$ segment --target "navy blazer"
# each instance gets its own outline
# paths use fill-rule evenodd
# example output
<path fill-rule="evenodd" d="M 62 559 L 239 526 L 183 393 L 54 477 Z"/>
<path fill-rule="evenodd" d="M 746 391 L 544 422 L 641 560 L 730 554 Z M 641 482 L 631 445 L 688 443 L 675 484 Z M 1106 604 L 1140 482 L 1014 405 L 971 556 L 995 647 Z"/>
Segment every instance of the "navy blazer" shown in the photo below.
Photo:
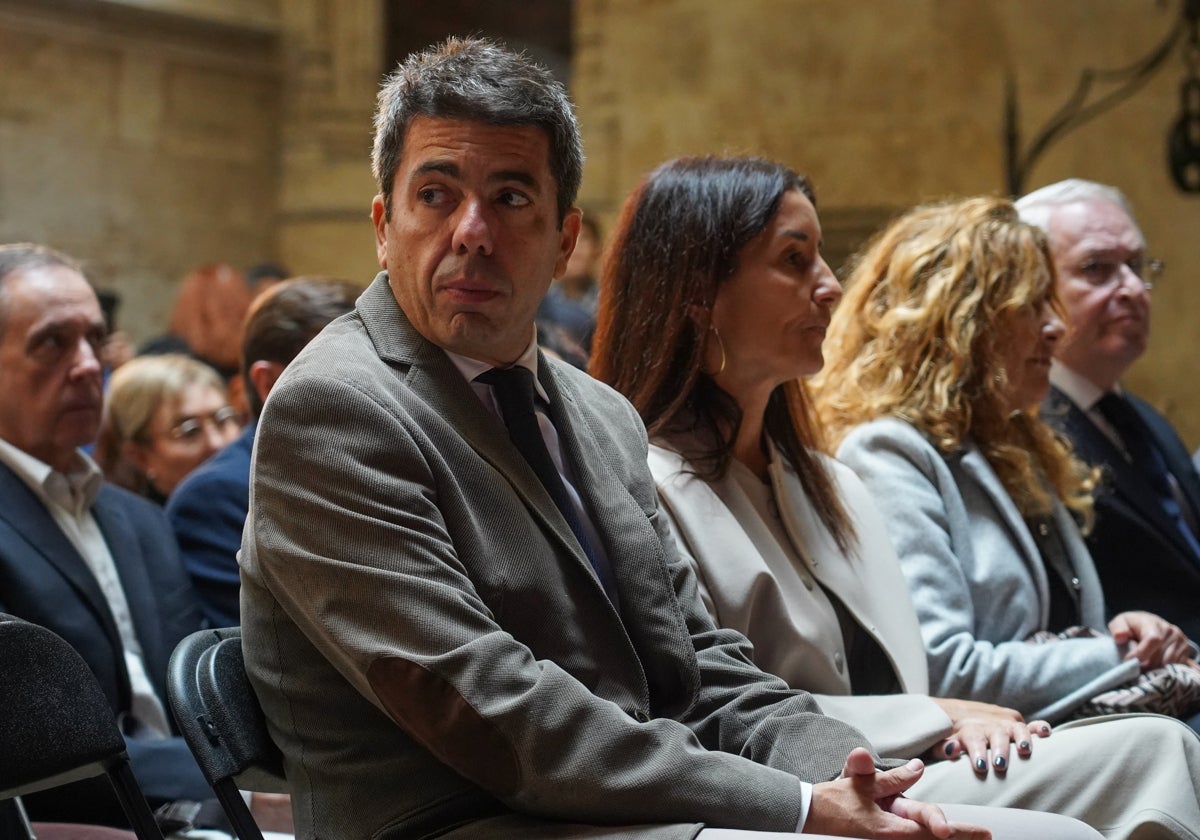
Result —
<path fill-rule="evenodd" d="M 1042 417 L 1071 440 L 1079 457 L 1103 470 L 1102 483 L 1096 495 L 1096 524 L 1086 540 L 1099 572 L 1109 615 L 1131 610 L 1148 610 L 1180 626 L 1191 639 L 1200 639 L 1200 562 L 1156 500 L 1154 491 L 1106 435 L 1060 390 L 1053 388 L 1042 408 Z M 1126 394 L 1130 402 L 1153 433 L 1154 442 L 1177 481 L 1193 516 L 1200 522 L 1200 478 L 1186 449 L 1168 420 L 1140 398 Z"/>
<path fill-rule="evenodd" d="M 250 423 L 236 440 L 218 452 L 185 478 L 172 493 L 164 510 L 176 537 L 184 565 L 193 580 L 205 618 L 214 627 L 236 626 L 239 622 L 239 599 L 240 581 L 237 558 L 248 508 L 250 470 L 256 423 Z"/>
<path fill-rule="evenodd" d="M 131 689 L 118 630 L 102 591 L 87 565 L 37 496 L 10 468 L 0 463 L 0 610 L 49 628 L 69 642 L 87 661 L 118 716 L 130 710 Z M 175 645 L 186 635 L 202 626 L 195 593 L 179 559 L 177 547 L 159 507 L 118 487 L 105 483 L 91 510 L 115 560 L 150 679 L 165 704 L 167 663 Z M 152 801 L 211 797 L 182 739 L 176 737 L 153 742 L 127 738 L 136 775 Z M 72 817 L 104 822 L 114 813 L 112 793 L 99 787 L 85 787 L 68 794 L 32 800 L 31 812 L 43 819 Z"/>

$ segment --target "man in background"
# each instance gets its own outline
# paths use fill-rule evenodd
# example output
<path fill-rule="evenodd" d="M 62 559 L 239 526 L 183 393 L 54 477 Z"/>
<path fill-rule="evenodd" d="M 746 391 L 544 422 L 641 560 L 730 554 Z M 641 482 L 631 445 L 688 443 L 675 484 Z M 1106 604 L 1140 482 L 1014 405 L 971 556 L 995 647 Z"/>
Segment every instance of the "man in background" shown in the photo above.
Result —
<path fill-rule="evenodd" d="M 160 508 L 104 481 L 99 467 L 79 449 L 97 437 L 103 404 L 101 356 L 107 332 L 101 307 L 78 263 L 63 254 L 35 244 L 0 245 L 0 476 L 0 610 L 52 630 L 74 646 L 94 672 L 124 731 L 134 773 L 153 806 L 177 800 L 203 800 L 213 797 L 184 741 L 176 735 L 164 703 L 167 662 L 178 640 L 202 626 L 196 597 Z M 123 824 L 125 819 L 104 777 L 24 798 L 34 820 Z"/>
<path fill-rule="evenodd" d="M 1151 287 L 1163 265 L 1147 256 L 1145 239 L 1124 196 L 1116 188 L 1074 178 L 1039 189 L 1015 202 L 1023 219 L 1046 231 L 1057 273 L 1057 292 L 1068 314 L 1069 335 L 1059 345 L 1051 372 L 1052 390 L 1043 407 L 1043 417 L 1070 438 L 1079 456 L 1103 471 L 1096 498 L 1096 522 L 1086 541 L 1099 571 L 1110 616 L 1135 609 L 1152 612 L 1179 626 L 1191 639 L 1200 639 L 1200 478 L 1182 441 L 1165 417 L 1121 386 L 1121 377 L 1146 350 L 1150 336 Z"/>
<path fill-rule="evenodd" d="M 240 580 L 236 557 L 247 512 L 252 448 L 259 415 L 267 395 L 287 365 L 330 321 L 352 310 L 362 287 L 349 281 L 319 277 L 302 277 L 272 285 L 250 305 L 243 332 L 242 375 L 253 420 L 238 438 L 186 477 L 171 495 L 165 508 L 185 565 L 200 596 L 202 612 L 213 627 L 238 625 Z"/>

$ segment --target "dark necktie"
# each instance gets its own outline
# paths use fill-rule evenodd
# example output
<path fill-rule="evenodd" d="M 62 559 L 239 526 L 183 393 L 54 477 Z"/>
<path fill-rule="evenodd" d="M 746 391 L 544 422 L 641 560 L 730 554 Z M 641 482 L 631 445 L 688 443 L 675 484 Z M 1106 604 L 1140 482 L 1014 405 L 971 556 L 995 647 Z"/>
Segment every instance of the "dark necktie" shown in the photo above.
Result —
<path fill-rule="evenodd" d="M 545 443 L 536 415 L 533 373 L 520 365 L 509 368 L 494 368 L 476 377 L 476 380 L 491 386 L 512 441 L 538 477 L 571 529 L 605 589 L 609 589 L 601 570 L 598 554 L 581 521 L 579 513 L 572 502 L 562 479 Z"/>
<path fill-rule="evenodd" d="M 1200 544 L 1183 515 L 1177 498 L 1171 485 L 1168 468 L 1153 441 L 1152 432 L 1133 406 L 1123 397 L 1115 393 L 1109 392 L 1097 402 L 1097 408 L 1120 436 L 1134 468 L 1143 476 L 1154 490 L 1161 506 L 1190 547 L 1194 558 L 1200 559 Z"/>

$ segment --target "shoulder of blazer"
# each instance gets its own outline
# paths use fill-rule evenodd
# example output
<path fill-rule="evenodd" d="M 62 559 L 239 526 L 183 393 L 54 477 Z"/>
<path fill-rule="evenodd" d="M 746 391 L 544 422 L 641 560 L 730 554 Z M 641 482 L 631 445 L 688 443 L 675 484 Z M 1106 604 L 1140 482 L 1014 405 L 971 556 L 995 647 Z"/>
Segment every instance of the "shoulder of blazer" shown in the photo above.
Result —
<path fill-rule="evenodd" d="M 103 626 L 115 636 L 115 628 L 104 597 L 94 576 L 84 560 L 37 495 L 6 465 L 0 464 L 0 517 L 24 543 L 28 551 L 22 551 L 19 544 L 8 544 L 0 554 L 11 556 L 11 563 L 21 563 L 29 573 L 35 558 L 39 558 L 63 577 L 78 594 L 82 601 L 90 606 Z"/>
<path fill-rule="evenodd" d="M 918 428 L 903 419 L 887 416 L 873 420 L 855 427 L 845 437 L 837 452 L 837 459 L 848 463 L 853 470 L 857 452 L 876 450 L 895 453 L 911 462 L 924 473 L 948 473 L 947 463 L 951 458 L 940 452 Z"/>

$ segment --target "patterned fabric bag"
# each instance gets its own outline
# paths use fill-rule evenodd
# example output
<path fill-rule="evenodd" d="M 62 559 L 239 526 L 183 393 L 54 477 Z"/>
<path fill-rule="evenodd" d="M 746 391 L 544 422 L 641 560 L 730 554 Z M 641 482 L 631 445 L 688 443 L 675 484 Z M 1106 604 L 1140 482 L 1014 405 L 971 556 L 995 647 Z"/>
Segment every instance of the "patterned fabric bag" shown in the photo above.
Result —
<path fill-rule="evenodd" d="M 1200 671 L 1185 665 L 1171 663 L 1142 673 L 1134 681 L 1097 695 L 1072 712 L 1071 717 L 1076 719 L 1103 715 L 1127 713 L 1154 713 L 1184 719 L 1200 713 Z M 1063 639 L 1104 637 L 1103 633 L 1088 627 L 1076 626 L 1059 633 L 1040 631 L 1029 637 L 1028 641 L 1034 643 L 1048 643 Z"/>

